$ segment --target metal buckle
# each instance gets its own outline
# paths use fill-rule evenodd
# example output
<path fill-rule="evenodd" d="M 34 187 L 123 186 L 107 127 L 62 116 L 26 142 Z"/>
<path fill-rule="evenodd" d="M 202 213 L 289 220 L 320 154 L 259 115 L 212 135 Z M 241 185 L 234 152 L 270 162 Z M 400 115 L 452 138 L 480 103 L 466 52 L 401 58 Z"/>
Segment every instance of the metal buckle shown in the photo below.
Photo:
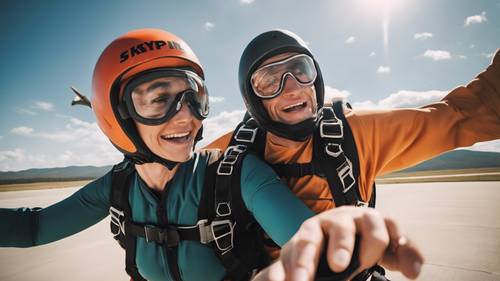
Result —
<path fill-rule="evenodd" d="M 233 165 L 237 162 L 239 155 L 245 151 L 247 147 L 245 146 L 247 145 L 236 145 L 228 147 L 224 153 L 224 157 L 218 166 L 217 173 L 219 175 L 231 175 L 233 171 Z"/>
<path fill-rule="evenodd" d="M 151 236 L 153 228 L 148 225 L 145 225 L 144 228 L 146 242 L 148 242 L 148 243 L 152 241 L 152 240 L 149 239 L 150 235 Z M 153 241 L 154 242 L 154 239 Z"/>
<path fill-rule="evenodd" d="M 368 203 L 360 200 L 357 200 L 356 205 L 354 206 L 359 207 L 368 207 Z"/>
<path fill-rule="evenodd" d="M 224 157 L 228 156 L 229 155 L 235 155 L 236 157 L 236 158 L 248 148 L 246 147 L 248 146 L 239 144 L 240 145 L 237 145 L 229 146 L 224 153 Z M 235 160 L 233 163 L 230 164 L 234 164 Z M 221 160 L 224 161 L 225 159 Z"/>
<path fill-rule="evenodd" d="M 113 232 L 113 229 L 111 229 L 113 235 L 116 236 L 117 236 L 121 233 L 125 234 L 125 231 L 124 220 L 121 220 L 121 218 L 124 218 L 124 212 L 117 209 L 112 206 L 110 206 L 109 211 L 111 218 L 111 223 L 117 226 L 118 226 L 118 232 L 116 233 Z"/>
<path fill-rule="evenodd" d="M 334 143 L 327 143 L 325 146 L 325 152 L 329 155 L 336 158 L 337 157 L 344 152 L 340 144 Z M 330 147 L 332 147 L 335 149 L 330 149 Z"/>
<path fill-rule="evenodd" d="M 237 223 L 232 224 L 230 220 L 223 220 L 219 221 L 213 221 L 211 224 L 211 230 L 216 246 L 219 250 L 223 252 L 222 255 L 226 254 L 229 251 L 234 247 L 233 237 L 234 227 Z M 230 234 L 230 244 L 225 247 L 223 247 L 223 246 L 219 240 L 222 239 Z M 216 235 L 215 231 L 220 232 L 221 229 L 224 230 L 223 228 L 228 228 L 227 231 L 223 232 L 219 235 Z M 219 228 L 220 229 L 215 229 L 215 228 Z"/>
<path fill-rule="evenodd" d="M 216 212 L 218 216 L 227 216 L 231 214 L 231 207 L 229 202 L 221 202 L 223 203 L 218 203 L 216 208 Z M 225 207 L 224 206 L 227 208 L 227 212 L 221 212 L 220 209 L 221 207 Z"/>
<path fill-rule="evenodd" d="M 166 244 L 168 248 L 169 247 L 174 247 L 178 245 L 180 240 L 179 235 L 176 229 L 174 228 L 166 227 L 168 228 L 158 228 L 154 226 L 149 225 L 145 225 L 144 230 L 146 242 L 156 242 L 159 244 Z M 153 236 L 157 236 L 157 242 L 153 237 Z"/>
<path fill-rule="evenodd" d="M 341 120 L 337 118 L 333 118 L 335 119 L 330 119 L 326 120 L 324 119 L 320 121 L 320 136 L 323 138 L 342 139 L 343 137 L 343 124 Z M 325 132 L 324 127 L 325 126 L 329 126 L 334 127 L 338 126 L 340 129 L 340 134 L 332 134 Z"/>
<path fill-rule="evenodd" d="M 234 137 L 235 140 L 239 142 L 242 142 L 253 143 L 256 137 L 258 128 L 257 127 L 252 129 L 251 128 L 247 128 L 246 125 L 244 125 L 240 127 Z M 248 132 L 252 133 L 250 138 L 242 138 L 244 137 L 239 134 L 241 133 L 245 134 L 243 133 Z"/>
<path fill-rule="evenodd" d="M 232 174 L 233 170 L 233 166 L 231 165 L 222 165 L 225 163 L 220 162 L 217 170 L 217 174 L 220 175 L 227 176 Z M 228 170 L 223 170 L 226 168 Z"/>
<path fill-rule="evenodd" d="M 337 172 L 342 183 L 343 187 L 343 193 L 346 193 L 353 185 L 354 187 L 355 179 L 353 173 L 352 164 L 350 160 L 346 158 L 346 160 L 338 169 L 337 167 Z M 345 178 L 349 177 L 349 176 L 353 179 L 351 184 L 347 187 L 346 188 L 345 182 Z"/>
<path fill-rule="evenodd" d="M 209 224 L 207 219 L 202 220 L 198 221 L 197 226 L 199 230 L 200 236 L 200 242 L 203 244 L 207 244 L 213 241 L 214 241 L 213 233 L 211 230 L 211 225 Z"/>

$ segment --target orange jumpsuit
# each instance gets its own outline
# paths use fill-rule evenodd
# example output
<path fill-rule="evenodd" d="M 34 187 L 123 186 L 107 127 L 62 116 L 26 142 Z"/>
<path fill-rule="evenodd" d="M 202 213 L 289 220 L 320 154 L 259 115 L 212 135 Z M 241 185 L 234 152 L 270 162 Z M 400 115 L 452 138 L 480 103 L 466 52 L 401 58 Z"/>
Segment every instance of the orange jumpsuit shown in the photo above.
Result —
<path fill-rule="evenodd" d="M 375 177 L 387 173 L 409 167 L 458 147 L 467 147 L 477 142 L 500 139 L 500 50 L 489 67 L 466 86 L 461 86 L 453 90 L 439 102 L 418 108 L 374 110 L 351 110 L 345 112 L 346 118 L 352 130 L 359 156 L 360 170 L 358 181 L 361 197 L 366 202 L 370 198 Z M 285 180 L 292 191 L 318 214 L 335 206 L 326 179 L 309 175 L 298 179 L 294 178 Z M 264 158 L 270 163 L 311 163 L 313 146 L 311 138 L 292 147 L 286 147 L 275 141 L 275 136 L 267 132 Z M 223 150 L 228 146 L 232 131 L 208 145 L 209 148 L 218 148 Z"/>

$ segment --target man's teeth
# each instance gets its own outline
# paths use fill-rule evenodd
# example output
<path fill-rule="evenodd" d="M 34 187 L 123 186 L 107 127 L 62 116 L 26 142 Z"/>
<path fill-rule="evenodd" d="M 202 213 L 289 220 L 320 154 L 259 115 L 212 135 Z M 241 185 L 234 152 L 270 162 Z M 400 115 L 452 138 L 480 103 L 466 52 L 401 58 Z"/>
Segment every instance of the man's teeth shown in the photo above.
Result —
<path fill-rule="evenodd" d="M 291 109 L 295 107 L 303 106 L 305 103 L 306 102 L 298 102 L 300 103 L 292 104 L 287 106 L 282 110 L 287 110 Z"/>
<path fill-rule="evenodd" d="M 181 138 L 186 137 L 191 133 L 189 132 L 183 132 L 185 133 L 180 133 L 170 134 L 162 136 L 164 139 L 168 139 Z"/>

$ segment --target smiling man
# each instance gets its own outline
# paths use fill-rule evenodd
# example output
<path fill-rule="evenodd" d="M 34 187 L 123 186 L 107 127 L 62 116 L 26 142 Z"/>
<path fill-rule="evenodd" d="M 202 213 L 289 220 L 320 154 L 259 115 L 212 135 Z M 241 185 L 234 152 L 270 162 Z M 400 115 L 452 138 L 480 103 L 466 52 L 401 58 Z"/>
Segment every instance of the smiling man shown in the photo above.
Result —
<path fill-rule="evenodd" d="M 228 133 L 208 146 L 223 149 L 244 146 L 252 149 L 262 156 L 275 170 L 295 194 L 317 213 L 342 205 L 375 206 L 375 177 L 380 175 L 411 166 L 454 148 L 469 146 L 477 142 L 500 139 L 500 53 L 496 54 L 491 65 L 466 86 L 462 86 L 453 90 L 439 102 L 419 108 L 376 110 L 353 110 L 338 102 L 326 106 L 324 100 L 324 84 L 318 63 L 302 39 L 291 32 L 283 30 L 273 30 L 259 35 L 250 42 L 242 54 L 239 67 L 239 78 L 240 90 L 251 118 L 240 124 L 234 132 Z M 372 272 L 367 272 L 364 276 L 354 280 L 365 280 Z"/>

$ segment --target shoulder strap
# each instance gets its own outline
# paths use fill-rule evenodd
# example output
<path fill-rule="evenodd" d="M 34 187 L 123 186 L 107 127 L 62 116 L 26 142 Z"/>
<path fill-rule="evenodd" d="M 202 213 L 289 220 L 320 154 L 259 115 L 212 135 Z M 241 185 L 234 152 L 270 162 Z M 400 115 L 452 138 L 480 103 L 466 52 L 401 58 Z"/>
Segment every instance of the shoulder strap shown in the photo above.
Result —
<path fill-rule="evenodd" d="M 147 242 L 155 242 L 164 246 L 166 251 L 170 274 L 177 281 L 181 280 L 180 273 L 177 262 L 177 247 L 179 243 L 179 232 L 173 227 L 169 226 L 166 220 L 166 212 L 164 211 L 167 192 L 163 192 L 159 204 L 158 213 L 158 217 L 163 227 L 138 224 L 132 221 L 132 212 L 128 196 L 131 184 L 131 176 L 135 169 L 134 164 L 128 160 L 124 160 L 123 162 L 114 166 L 113 171 L 111 195 L 111 205 L 110 209 L 111 219 L 111 230 L 115 238 L 125 250 L 126 271 L 134 281 L 147 281 L 140 274 L 136 262 L 136 245 L 137 237 L 141 237 L 145 238 Z M 185 236 L 189 239 L 193 239 L 190 231 Z M 169 190 L 166 187 L 165 191 Z"/>
<path fill-rule="evenodd" d="M 349 124 L 344 114 L 342 101 L 334 102 L 332 107 L 335 113 L 338 117 L 343 122 L 344 126 L 344 150 L 347 157 L 352 160 L 353 168 L 353 172 L 355 179 L 358 179 L 360 174 L 360 169 L 359 156 L 357 151 L 356 142 Z M 368 204 L 361 201 L 361 206 L 367 206 L 375 209 L 376 201 L 376 186 L 373 182 L 372 194 L 369 200 Z M 348 103 L 346 103 L 347 108 L 352 109 L 352 106 Z M 359 190 L 359 185 L 356 189 L 360 199 Z"/>
<path fill-rule="evenodd" d="M 232 135 L 230 142 L 228 146 L 245 145 L 248 150 L 255 152 L 258 156 L 263 156 L 265 151 L 265 138 L 266 134 L 264 130 L 260 128 L 255 120 L 251 118 L 247 118 L 238 124 Z"/>
<path fill-rule="evenodd" d="M 263 245 L 260 252 L 255 242 L 258 236 L 251 231 L 254 218 L 247 209 L 242 199 L 240 182 L 241 178 L 241 171 L 243 160 L 249 150 L 245 144 L 237 144 L 227 147 L 222 158 L 208 166 L 205 175 L 205 186 L 200 201 L 198 212 L 199 221 L 208 222 L 213 250 L 225 268 L 228 276 L 231 280 L 249 280 L 255 272 L 268 264 L 266 259 L 262 259 Z M 255 131 L 241 123 L 233 137 L 234 141 L 241 143 L 246 141 L 255 140 Z"/>
<path fill-rule="evenodd" d="M 128 197 L 130 186 L 131 176 L 135 169 L 134 164 L 126 159 L 113 167 L 112 174 L 111 203 L 109 211 L 111 216 L 111 231 L 114 237 L 125 250 L 126 254 L 126 271 L 134 281 L 147 281 L 140 275 L 135 261 L 136 253 L 136 239 L 134 236 L 126 234 L 125 227 L 126 223 L 131 220 L 131 210 Z"/>
<path fill-rule="evenodd" d="M 348 205 L 365 206 L 367 204 L 361 200 L 358 187 L 357 178 L 359 174 L 359 161 L 352 133 L 343 113 L 342 102 L 338 101 L 333 104 L 333 107 L 325 107 L 321 109 L 321 119 L 313 141 L 315 158 L 319 160 L 330 187 L 336 206 Z"/>

